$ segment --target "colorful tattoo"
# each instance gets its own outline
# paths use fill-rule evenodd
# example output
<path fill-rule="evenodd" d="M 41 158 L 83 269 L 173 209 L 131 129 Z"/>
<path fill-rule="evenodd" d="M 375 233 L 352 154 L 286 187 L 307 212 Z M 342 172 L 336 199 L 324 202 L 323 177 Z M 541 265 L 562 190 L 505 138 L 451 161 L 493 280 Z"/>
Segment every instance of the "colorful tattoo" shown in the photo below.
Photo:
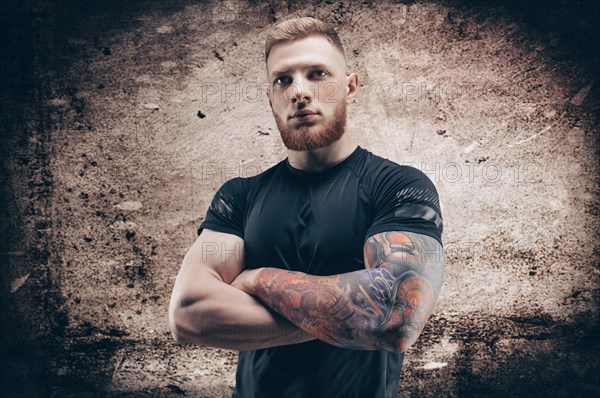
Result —
<path fill-rule="evenodd" d="M 355 349 L 384 349 L 390 351 L 403 352 L 417 339 L 432 312 L 442 285 L 444 261 L 441 245 L 434 238 L 414 233 L 393 231 L 376 234 L 367 240 L 364 248 L 365 270 L 330 276 L 316 276 L 273 268 L 264 268 L 257 276 L 254 282 L 254 294 L 274 310 L 310 334 L 332 345 Z"/>

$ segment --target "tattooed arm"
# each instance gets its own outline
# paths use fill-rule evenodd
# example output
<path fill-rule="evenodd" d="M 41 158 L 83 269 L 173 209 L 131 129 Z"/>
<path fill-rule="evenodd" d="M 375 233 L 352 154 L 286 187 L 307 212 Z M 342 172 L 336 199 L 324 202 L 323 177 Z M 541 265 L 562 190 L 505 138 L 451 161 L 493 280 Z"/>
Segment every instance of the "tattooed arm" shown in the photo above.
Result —
<path fill-rule="evenodd" d="M 365 270 L 330 276 L 318 276 L 272 268 L 263 268 L 243 272 L 233 285 L 259 298 L 275 311 L 308 333 L 332 345 L 355 349 L 384 349 L 390 351 L 402 352 L 415 342 L 432 312 L 442 285 L 444 260 L 441 245 L 433 238 L 416 233 L 391 231 L 374 235 L 367 240 L 364 247 Z"/>

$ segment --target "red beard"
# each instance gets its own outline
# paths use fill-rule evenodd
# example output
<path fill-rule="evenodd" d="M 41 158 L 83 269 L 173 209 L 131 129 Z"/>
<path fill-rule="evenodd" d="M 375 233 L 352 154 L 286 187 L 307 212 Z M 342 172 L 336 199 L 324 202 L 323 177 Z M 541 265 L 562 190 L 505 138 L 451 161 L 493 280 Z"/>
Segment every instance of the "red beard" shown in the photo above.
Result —
<path fill-rule="evenodd" d="M 346 110 L 347 104 L 342 100 L 335 110 L 332 118 L 323 124 L 315 124 L 312 122 L 304 122 L 298 123 L 293 127 L 288 124 L 284 121 L 276 114 L 274 114 L 276 123 L 281 135 L 283 143 L 287 149 L 298 151 L 312 150 L 328 146 L 341 138 L 345 132 L 346 124 Z"/>

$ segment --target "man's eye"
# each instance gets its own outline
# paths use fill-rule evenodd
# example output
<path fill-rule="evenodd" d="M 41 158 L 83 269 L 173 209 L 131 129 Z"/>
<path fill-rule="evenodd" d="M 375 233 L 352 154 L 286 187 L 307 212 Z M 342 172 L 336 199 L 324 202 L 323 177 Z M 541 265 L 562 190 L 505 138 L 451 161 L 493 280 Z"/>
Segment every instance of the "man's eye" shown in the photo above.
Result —
<path fill-rule="evenodd" d="M 279 77 L 275 80 L 275 84 L 278 85 L 282 85 L 289 84 L 290 82 L 290 78 L 286 76 L 281 76 L 283 77 Z"/>
<path fill-rule="evenodd" d="M 317 70 L 313 73 L 318 77 L 323 77 L 327 75 L 327 72 L 326 72 L 322 70 Z"/>

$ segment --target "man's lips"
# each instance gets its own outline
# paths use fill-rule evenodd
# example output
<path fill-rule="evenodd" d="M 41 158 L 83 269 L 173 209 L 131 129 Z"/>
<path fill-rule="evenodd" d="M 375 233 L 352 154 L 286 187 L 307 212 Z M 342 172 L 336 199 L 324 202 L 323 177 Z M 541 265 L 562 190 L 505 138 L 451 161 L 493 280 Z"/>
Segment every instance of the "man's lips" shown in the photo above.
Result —
<path fill-rule="evenodd" d="M 294 113 L 290 118 L 294 118 L 301 119 L 307 118 L 313 115 L 317 115 L 317 113 L 310 110 L 304 109 L 305 110 L 301 110 Z"/>

